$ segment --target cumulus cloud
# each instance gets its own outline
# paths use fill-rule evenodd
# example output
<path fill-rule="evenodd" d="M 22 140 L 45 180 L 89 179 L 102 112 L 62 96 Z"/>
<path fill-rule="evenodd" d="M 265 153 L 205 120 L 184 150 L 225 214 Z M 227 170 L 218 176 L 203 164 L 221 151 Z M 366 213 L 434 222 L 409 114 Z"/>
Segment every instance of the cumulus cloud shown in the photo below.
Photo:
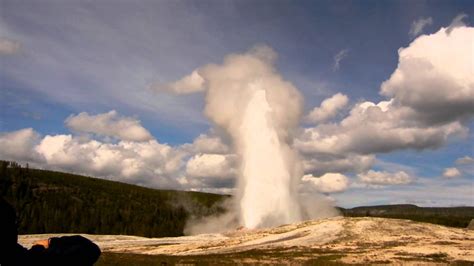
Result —
<path fill-rule="evenodd" d="M 69 134 L 48 135 L 42 136 L 30 128 L 0 134 L 0 160 L 13 160 L 24 163 L 29 163 L 36 167 L 82 174 L 129 183 L 153 187 L 226 193 L 233 187 L 236 171 L 237 159 L 235 155 L 224 153 L 228 148 L 217 136 L 200 135 L 194 143 L 175 146 L 160 143 L 154 139 L 139 141 L 121 140 L 115 143 L 92 139 L 88 136 L 77 136 Z M 221 154 L 202 153 L 203 150 L 221 151 Z"/>
<path fill-rule="evenodd" d="M 455 178 L 461 176 L 461 172 L 456 168 L 454 167 L 450 167 L 452 168 L 445 168 L 443 173 L 443 177 L 448 178 Z"/>
<path fill-rule="evenodd" d="M 67 127 L 76 132 L 89 133 L 110 137 L 114 137 L 122 140 L 135 141 L 147 141 L 152 139 L 150 132 L 143 127 L 141 125 L 139 120 L 129 117 L 120 116 L 114 109 L 112 111 L 105 113 L 94 115 L 90 115 L 85 112 L 80 113 L 77 115 L 72 115 L 66 119 L 65 123 Z"/>
<path fill-rule="evenodd" d="M 152 89 L 157 91 L 161 91 L 170 92 L 178 94 L 186 94 L 198 92 L 204 90 L 204 81 L 203 77 L 199 74 L 198 70 L 195 70 L 190 74 L 177 81 L 171 83 L 165 84 L 156 83 L 152 85 Z"/>
<path fill-rule="evenodd" d="M 231 155 L 213 154 L 198 154 L 189 159 L 186 165 L 186 175 L 191 178 L 204 178 L 207 186 L 213 187 L 232 186 L 232 183 L 235 178 L 237 172 L 236 167 L 236 160 L 235 156 Z"/>
<path fill-rule="evenodd" d="M 472 66 L 474 59 L 474 51 L 471 44 L 474 43 L 474 28 L 461 26 L 453 29 L 449 35 L 444 27 L 435 34 L 421 36 L 414 41 L 406 48 L 399 49 L 399 63 L 397 68 L 388 80 L 381 85 L 381 95 L 394 98 L 395 104 L 410 109 L 405 112 L 412 111 L 412 118 L 428 124 L 438 124 L 451 122 L 470 117 L 474 114 L 474 74 Z"/>
<path fill-rule="evenodd" d="M 377 103 L 371 102 L 362 102 L 355 104 L 348 115 L 338 123 L 327 123 L 304 129 L 294 143 L 295 147 L 305 154 L 325 154 L 340 155 L 353 153 L 358 154 L 365 154 L 384 153 L 404 149 L 414 149 L 418 150 L 438 148 L 446 143 L 450 137 L 467 135 L 468 129 L 465 123 L 474 115 L 474 74 L 472 70 L 472 63 L 474 59 L 474 53 L 470 46 L 474 41 L 474 27 L 457 27 L 448 35 L 444 27 L 436 33 L 428 36 L 420 36 L 407 47 L 399 50 L 399 65 L 390 78 L 381 85 L 381 94 L 389 99 Z"/>
<path fill-rule="evenodd" d="M 222 138 L 214 134 L 209 135 L 207 134 L 200 134 L 193 142 L 191 146 L 190 144 L 190 149 L 195 153 L 206 153 L 223 154 L 227 154 L 231 152 L 230 148 L 227 144 L 223 142 Z"/>
<path fill-rule="evenodd" d="M 305 119 L 309 122 L 314 123 L 322 122 L 332 118 L 344 107 L 348 104 L 349 100 L 347 96 L 341 93 L 337 93 L 331 97 L 324 100 L 319 107 L 315 107 L 308 115 Z"/>
<path fill-rule="evenodd" d="M 19 52 L 21 48 L 21 46 L 19 42 L 8 38 L 2 37 L 0 37 L 0 55 L 10 55 L 15 54 Z"/>
<path fill-rule="evenodd" d="M 386 110 L 381 106 L 384 102 L 377 104 L 366 102 L 357 105 L 352 109 L 350 115 L 337 124 L 325 124 L 319 125 L 313 128 L 307 128 L 303 130 L 301 135 L 295 141 L 295 146 L 304 153 L 309 154 L 320 153 L 333 154 L 335 155 L 347 153 L 368 154 L 389 152 L 401 149 L 422 149 L 439 147 L 445 143 L 449 136 L 457 134 L 465 134 L 468 130 L 458 121 L 442 125 L 424 127 L 408 119 L 404 121 L 403 116 L 403 110 Z"/>
<path fill-rule="evenodd" d="M 76 138 L 71 135 L 46 135 L 34 149 L 38 153 L 43 156 L 45 165 L 49 168 L 64 170 L 122 181 L 130 183 L 140 184 L 153 186 L 174 187 L 178 186 L 173 176 L 179 172 L 182 161 L 183 154 L 181 154 L 167 145 L 161 144 L 155 140 L 151 140 L 146 142 L 139 142 L 121 141 L 117 144 L 105 143 L 99 141 L 80 138 Z"/>
<path fill-rule="evenodd" d="M 349 50 L 347 49 L 343 49 L 336 54 L 333 59 L 334 60 L 333 65 L 333 71 L 337 71 L 340 67 L 340 64 L 343 59 L 348 56 Z"/>
<path fill-rule="evenodd" d="M 359 180 L 366 184 L 377 185 L 403 185 L 411 183 L 414 179 L 404 171 L 400 171 L 393 173 L 388 172 L 384 171 L 378 171 L 370 170 L 366 173 L 363 173 L 358 175 Z"/>
<path fill-rule="evenodd" d="M 412 24 L 410 28 L 409 34 L 411 37 L 415 37 L 422 33 L 425 27 L 430 25 L 433 23 L 433 19 L 430 17 L 426 18 L 420 18 L 412 22 Z"/>
<path fill-rule="evenodd" d="M 132 141 L 120 141 L 116 143 L 109 143 L 82 137 L 78 137 L 68 134 L 50 135 L 42 136 L 30 128 L 6 133 L 0 133 L 0 160 L 12 160 L 33 165 L 40 168 L 64 171 L 87 175 L 146 186 L 156 187 L 190 189 L 186 184 L 181 184 L 178 178 L 183 171 L 184 161 L 189 154 L 179 148 L 160 143 L 154 139 L 140 142 Z"/>
<path fill-rule="evenodd" d="M 338 173 L 328 173 L 316 178 L 312 175 L 304 175 L 301 180 L 302 182 L 303 190 L 313 189 L 319 192 L 326 193 L 336 193 L 344 191 L 348 188 L 349 184 L 349 180 L 345 175 Z"/>
<path fill-rule="evenodd" d="M 5 160 L 15 160 L 23 162 L 27 161 L 32 162 L 38 161 L 40 157 L 39 154 L 35 153 L 33 149 L 37 143 L 40 139 L 39 134 L 35 132 L 32 128 L 23 129 L 6 133 L 0 133 L 0 159 Z"/>

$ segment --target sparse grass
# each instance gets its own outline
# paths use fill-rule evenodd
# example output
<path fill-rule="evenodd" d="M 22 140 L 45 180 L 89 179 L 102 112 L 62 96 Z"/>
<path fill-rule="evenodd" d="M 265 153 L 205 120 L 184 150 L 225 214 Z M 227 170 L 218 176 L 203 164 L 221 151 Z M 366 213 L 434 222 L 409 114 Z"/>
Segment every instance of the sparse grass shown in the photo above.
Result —
<path fill-rule="evenodd" d="M 345 265 L 338 261 L 345 255 L 318 249 L 306 249 L 302 250 L 286 249 L 277 249 L 275 250 L 251 250 L 239 252 L 220 254 L 181 256 L 157 255 L 144 255 L 124 253 L 103 253 L 96 266 L 111 265 L 141 265 L 145 266 L 164 265 L 247 265 L 261 264 L 282 265 L 296 265 Z"/>
<path fill-rule="evenodd" d="M 443 262 L 447 260 L 449 256 L 448 255 L 448 254 L 441 252 L 437 253 L 435 253 L 424 255 L 423 257 L 429 260 Z"/>
<path fill-rule="evenodd" d="M 404 252 L 395 253 L 401 257 L 395 257 L 396 259 L 406 261 L 416 261 L 435 262 L 444 262 L 444 263 L 449 261 L 449 257 L 448 254 L 441 252 L 437 253 L 425 254 L 416 254 Z"/>
<path fill-rule="evenodd" d="M 456 261 L 450 262 L 449 265 L 456 266 L 470 266 L 474 265 L 474 262 L 473 261 L 457 260 Z"/>
<path fill-rule="evenodd" d="M 454 245 L 459 243 L 452 241 L 437 241 L 432 244 L 439 245 Z"/>

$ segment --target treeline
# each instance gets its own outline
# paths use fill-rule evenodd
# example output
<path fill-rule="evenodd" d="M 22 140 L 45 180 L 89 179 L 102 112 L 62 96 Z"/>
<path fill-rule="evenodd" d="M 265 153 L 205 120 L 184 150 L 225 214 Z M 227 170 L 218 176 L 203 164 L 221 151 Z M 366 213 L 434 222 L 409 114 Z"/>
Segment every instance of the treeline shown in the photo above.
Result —
<path fill-rule="evenodd" d="M 19 234 L 56 233 L 120 234 L 153 237 L 176 236 L 183 235 L 183 230 L 187 219 L 192 216 L 205 216 L 225 211 L 215 204 L 226 196 L 206 193 L 151 189 L 122 183 L 59 172 L 31 169 L 27 166 L 23 167 L 16 162 L 0 161 L 0 195 L 16 208 L 18 219 Z"/>
<path fill-rule="evenodd" d="M 340 208 L 340 209 L 344 216 L 357 217 L 381 217 L 386 218 L 407 219 L 415 221 L 424 222 L 443 225 L 447 226 L 465 228 L 474 217 L 474 207 L 419 207 L 415 205 L 407 204 L 402 204 L 400 205 L 386 205 L 374 206 L 358 207 L 350 209 L 346 209 Z"/>

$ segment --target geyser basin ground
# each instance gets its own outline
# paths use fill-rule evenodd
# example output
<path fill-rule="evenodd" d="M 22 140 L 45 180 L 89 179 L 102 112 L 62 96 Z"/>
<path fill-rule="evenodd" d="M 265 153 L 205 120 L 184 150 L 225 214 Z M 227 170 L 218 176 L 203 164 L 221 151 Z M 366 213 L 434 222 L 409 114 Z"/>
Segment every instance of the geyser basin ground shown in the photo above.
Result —
<path fill-rule="evenodd" d="M 212 234 L 167 238 L 147 238 L 131 236 L 96 235 L 84 235 L 97 243 L 106 254 L 102 260 L 107 259 L 107 252 L 154 255 L 152 257 L 128 256 L 132 258 L 156 262 L 164 261 L 169 262 L 189 262 L 228 263 L 253 262 L 265 263 L 288 262 L 296 263 L 315 262 L 322 259 L 345 263 L 406 262 L 470 262 L 474 262 L 474 230 L 461 229 L 404 220 L 366 217 L 360 218 L 334 218 L 296 223 L 268 229 L 234 231 L 223 234 Z M 22 235 L 19 239 L 20 243 L 29 247 L 35 241 L 51 235 Z M 122 259 L 128 259 L 125 255 Z"/>

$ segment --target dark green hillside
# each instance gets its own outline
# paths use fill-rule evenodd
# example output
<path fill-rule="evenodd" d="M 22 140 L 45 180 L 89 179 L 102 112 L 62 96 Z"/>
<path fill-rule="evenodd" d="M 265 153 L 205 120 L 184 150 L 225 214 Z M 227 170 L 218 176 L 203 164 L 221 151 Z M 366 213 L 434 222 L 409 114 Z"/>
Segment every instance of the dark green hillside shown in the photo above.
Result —
<path fill-rule="evenodd" d="M 19 234 L 42 233 L 67 233 L 71 232 L 97 234 L 122 234 L 152 237 L 169 236 L 178 236 L 183 234 L 183 229 L 188 216 L 203 216 L 224 211 L 214 204 L 226 196 L 206 193 L 151 189 L 117 182 L 52 171 L 29 169 L 12 162 L 0 161 L 0 195 L 13 205 L 17 209 L 19 229 Z"/>
<path fill-rule="evenodd" d="M 404 204 L 400 205 L 388 205 L 374 206 L 358 207 L 350 209 L 346 209 L 340 208 L 340 209 L 344 216 L 359 217 L 368 216 L 389 218 L 406 219 L 423 222 L 426 222 L 454 227 L 458 227 L 465 228 L 474 217 L 474 207 L 419 207 L 415 205 Z"/>

